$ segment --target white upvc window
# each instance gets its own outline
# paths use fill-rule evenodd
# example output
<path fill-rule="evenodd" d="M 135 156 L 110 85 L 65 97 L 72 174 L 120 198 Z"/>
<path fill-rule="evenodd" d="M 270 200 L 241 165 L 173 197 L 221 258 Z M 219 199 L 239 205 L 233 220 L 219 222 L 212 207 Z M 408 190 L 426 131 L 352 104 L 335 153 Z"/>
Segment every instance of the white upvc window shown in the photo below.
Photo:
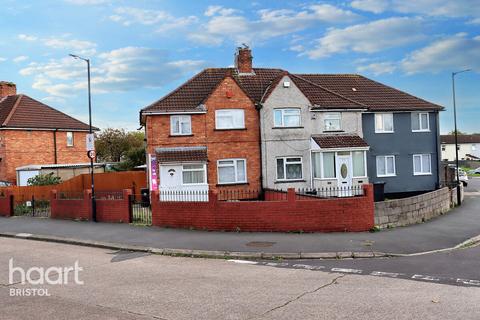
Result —
<path fill-rule="evenodd" d="M 221 109 L 216 111 L 216 129 L 245 129 L 244 113 L 244 109 Z"/>
<path fill-rule="evenodd" d="M 325 113 L 324 117 L 324 121 L 325 131 L 340 131 L 341 129 L 341 114 L 340 112 L 336 112 L 334 113 Z"/>
<path fill-rule="evenodd" d="M 282 157 L 276 159 L 277 169 L 277 180 L 283 181 L 294 180 L 301 180 L 303 177 L 302 161 L 302 157 Z"/>
<path fill-rule="evenodd" d="M 375 116 L 375 132 L 378 133 L 393 133 L 394 131 L 393 113 L 376 113 Z"/>
<path fill-rule="evenodd" d="M 191 116 L 189 115 L 171 115 L 170 118 L 171 135 L 189 135 L 192 133 L 191 126 Z"/>
<path fill-rule="evenodd" d="M 246 163 L 246 159 L 223 159 L 217 161 L 218 184 L 226 184 L 243 183 L 247 183 Z"/>
<path fill-rule="evenodd" d="M 377 177 L 385 177 L 394 176 L 396 175 L 395 156 L 393 155 L 386 155 L 382 156 L 377 156 L 376 159 L 377 173 Z"/>
<path fill-rule="evenodd" d="M 362 178 L 367 176 L 366 171 L 366 152 L 364 151 L 353 151 L 352 154 L 353 178 Z"/>
<path fill-rule="evenodd" d="M 192 164 L 190 165 L 183 165 L 182 168 L 182 184 L 185 185 L 189 185 L 206 184 L 206 165 L 204 164 Z"/>
<path fill-rule="evenodd" d="M 414 155 L 413 156 L 413 161 L 414 175 L 430 175 L 432 174 L 431 169 L 431 155 L 429 154 L 416 154 Z"/>
<path fill-rule="evenodd" d="M 73 147 L 74 145 L 74 136 L 73 132 L 66 132 L 66 143 L 68 147 Z"/>
<path fill-rule="evenodd" d="M 301 113 L 299 108 L 283 108 L 281 109 L 275 109 L 274 112 L 274 126 L 277 127 L 299 127 L 301 124 Z"/>
<path fill-rule="evenodd" d="M 429 122 L 429 113 L 419 112 L 416 112 L 412 113 L 412 132 L 426 132 L 430 131 Z"/>

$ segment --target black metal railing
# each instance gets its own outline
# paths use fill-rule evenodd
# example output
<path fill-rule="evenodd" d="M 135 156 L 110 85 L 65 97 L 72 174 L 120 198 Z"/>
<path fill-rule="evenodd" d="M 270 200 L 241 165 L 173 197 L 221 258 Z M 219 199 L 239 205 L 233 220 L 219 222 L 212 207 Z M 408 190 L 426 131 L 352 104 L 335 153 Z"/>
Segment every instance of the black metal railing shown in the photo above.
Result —
<path fill-rule="evenodd" d="M 219 201 L 254 201 L 263 200 L 263 192 L 260 190 L 255 190 L 235 189 L 228 189 L 224 190 L 219 190 L 217 196 Z"/>
<path fill-rule="evenodd" d="M 15 196 L 13 202 L 13 214 L 16 216 L 21 216 L 44 217 L 50 217 L 50 198 L 32 196 L 30 199 L 24 196 Z"/>
<path fill-rule="evenodd" d="M 96 200 L 122 200 L 124 199 L 123 195 L 123 191 L 95 191 L 95 196 Z"/>
<path fill-rule="evenodd" d="M 152 225 L 152 214 L 151 205 L 149 199 L 143 198 L 142 195 L 132 195 L 129 197 L 130 207 L 130 221 L 135 224 L 148 225 Z"/>
<path fill-rule="evenodd" d="M 84 193 L 82 192 L 75 192 L 69 191 L 65 192 L 63 191 L 57 193 L 57 199 L 62 200 L 82 200 L 84 197 Z"/>

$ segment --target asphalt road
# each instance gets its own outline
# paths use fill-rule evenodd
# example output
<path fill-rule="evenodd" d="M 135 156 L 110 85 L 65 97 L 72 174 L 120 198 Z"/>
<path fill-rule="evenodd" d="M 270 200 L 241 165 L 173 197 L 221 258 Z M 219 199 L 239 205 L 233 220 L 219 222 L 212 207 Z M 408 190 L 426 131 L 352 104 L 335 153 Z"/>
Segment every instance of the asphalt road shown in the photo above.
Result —
<path fill-rule="evenodd" d="M 335 260 L 331 261 L 325 260 L 306 260 L 284 261 L 275 262 L 267 261 L 259 262 L 258 265 L 265 265 L 270 267 L 287 268 L 342 272 L 346 274 L 359 275 L 369 275 L 435 283 L 439 283 L 457 286 L 468 286 L 480 288 L 480 245 L 475 247 L 445 252 L 435 253 L 417 256 L 388 258 L 382 259 L 357 259 Z M 468 186 L 465 190 L 466 194 L 466 203 L 479 196 L 475 193 L 480 192 L 480 178 L 471 178 Z"/>
<path fill-rule="evenodd" d="M 477 319 L 480 312 L 480 289 L 472 287 L 451 286 L 434 283 L 410 281 L 379 276 L 280 268 L 219 260 L 168 257 L 136 253 L 114 252 L 107 250 L 17 239 L 2 238 L 0 245 L 0 319 L 223 319 L 415 319 Z M 21 267 L 25 270 L 31 267 L 72 267 L 77 259 L 83 270 L 78 273 L 83 284 L 74 284 L 71 273 L 67 285 L 20 284 L 20 271 L 15 273 L 11 284 L 9 278 L 9 261 L 13 257 L 13 267 Z M 32 288 L 48 290 L 49 296 L 10 296 L 11 292 Z M 54 271 L 49 279 L 58 279 Z M 40 280 L 38 273 L 32 280 Z"/>

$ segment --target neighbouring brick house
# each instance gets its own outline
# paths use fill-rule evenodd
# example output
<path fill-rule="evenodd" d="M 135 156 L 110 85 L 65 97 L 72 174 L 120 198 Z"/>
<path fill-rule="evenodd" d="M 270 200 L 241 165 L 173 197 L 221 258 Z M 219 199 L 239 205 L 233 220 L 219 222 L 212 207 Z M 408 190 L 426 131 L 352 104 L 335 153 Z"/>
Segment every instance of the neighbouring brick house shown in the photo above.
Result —
<path fill-rule="evenodd" d="M 17 181 L 16 168 L 28 165 L 61 164 L 84 163 L 89 162 L 86 152 L 86 135 L 89 129 L 88 125 L 65 114 L 23 94 L 17 94 L 15 84 L 1 81 L 0 86 L 0 179 L 14 183 Z"/>
<path fill-rule="evenodd" d="M 357 186 L 371 182 L 385 182 L 387 193 L 432 191 L 438 184 L 438 116 L 442 107 L 358 75 L 293 74 L 281 69 L 253 68 L 251 52 L 248 47 L 238 49 L 235 55 L 235 67 L 206 69 L 160 100 L 140 111 L 141 124 L 145 126 L 148 153 L 157 157 L 160 189 L 199 190 L 239 187 L 246 189 L 268 188 L 279 189 L 293 188 L 346 187 Z"/>

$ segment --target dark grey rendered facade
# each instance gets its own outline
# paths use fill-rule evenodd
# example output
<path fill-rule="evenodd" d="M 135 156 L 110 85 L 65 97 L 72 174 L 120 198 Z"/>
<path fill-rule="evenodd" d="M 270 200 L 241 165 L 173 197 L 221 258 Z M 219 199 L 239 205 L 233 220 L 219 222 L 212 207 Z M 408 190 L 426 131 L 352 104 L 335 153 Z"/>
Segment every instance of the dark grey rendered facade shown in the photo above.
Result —
<path fill-rule="evenodd" d="M 426 132 L 412 132 L 411 116 L 411 112 L 393 112 L 394 133 L 375 133 L 375 113 L 364 113 L 362 116 L 362 123 L 364 139 L 370 146 L 370 150 L 367 154 L 367 160 L 368 176 L 371 183 L 384 182 L 385 195 L 392 194 L 419 193 L 436 189 L 439 185 L 439 171 L 440 161 L 439 156 L 440 152 L 439 147 L 439 111 L 429 111 L 430 131 Z M 389 177 L 377 177 L 377 171 L 376 156 L 394 155 L 396 175 Z M 413 154 L 431 154 L 431 175 L 414 175 Z"/>

